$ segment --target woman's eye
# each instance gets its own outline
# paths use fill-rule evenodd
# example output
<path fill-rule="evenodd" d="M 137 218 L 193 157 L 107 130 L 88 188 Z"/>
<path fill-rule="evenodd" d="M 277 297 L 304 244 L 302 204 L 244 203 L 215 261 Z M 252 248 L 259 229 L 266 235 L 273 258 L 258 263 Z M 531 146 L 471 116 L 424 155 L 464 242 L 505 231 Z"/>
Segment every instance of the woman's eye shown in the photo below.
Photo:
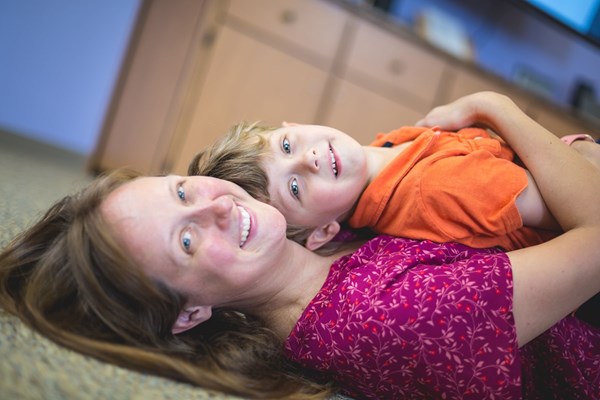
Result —
<path fill-rule="evenodd" d="M 185 191 L 182 185 L 179 185 L 177 188 L 177 194 L 179 198 L 183 201 L 185 201 L 186 200 Z"/>
<path fill-rule="evenodd" d="M 182 238 L 182 245 L 186 252 L 189 252 L 191 247 L 191 233 L 188 231 L 187 231 L 183 233 Z"/>
<path fill-rule="evenodd" d="M 297 180 L 297 179 L 293 178 L 290 184 L 290 189 L 294 196 L 297 198 L 299 197 L 299 186 Z"/>
<path fill-rule="evenodd" d="M 284 138 L 282 142 L 282 147 L 285 153 L 290 154 L 291 152 L 291 145 L 288 139 L 286 138 Z"/>

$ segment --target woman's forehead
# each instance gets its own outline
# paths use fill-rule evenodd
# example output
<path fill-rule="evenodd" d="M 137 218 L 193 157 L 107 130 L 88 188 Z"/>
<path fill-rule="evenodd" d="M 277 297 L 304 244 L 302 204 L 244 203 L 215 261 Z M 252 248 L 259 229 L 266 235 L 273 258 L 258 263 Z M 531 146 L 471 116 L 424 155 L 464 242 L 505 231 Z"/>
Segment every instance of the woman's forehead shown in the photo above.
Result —
<path fill-rule="evenodd" d="M 125 183 L 109 194 L 103 202 L 101 207 L 101 211 L 107 220 L 113 224 L 125 217 L 130 217 L 136 215 L 139 211 L 143 211 L 145 202 L 150 203 L 155 198 L 158 193 L 159 186 L 156 184 L 161 181 L 152 181 L 153 178 L 141 177 Z"/>
<path fill-rule="evenodd" d="M 164 256 L 167 252 L 164 246 L 168 241 L 170 222 L 168 212 L 163 211 L 167 201 L 169 180 L 164 177 L 141 177 L 125 184 L 115 190 L 105 201 L 102 206 L 102 211 L 106 220 L 112 228 L 115 238 L 124 246 L 124 250 L 131 255 L 138 265 L 142 265 L 146 269 L 152 270 L 153 263 Z"/>

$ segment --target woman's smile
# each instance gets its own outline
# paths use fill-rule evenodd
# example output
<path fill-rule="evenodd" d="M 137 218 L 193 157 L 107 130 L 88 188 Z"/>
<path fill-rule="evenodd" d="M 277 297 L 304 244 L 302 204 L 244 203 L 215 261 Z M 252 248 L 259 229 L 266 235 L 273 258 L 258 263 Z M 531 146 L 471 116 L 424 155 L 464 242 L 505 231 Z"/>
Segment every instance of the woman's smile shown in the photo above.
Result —
<path fill-rule="evenodd" d="M 241 249 L 248 239 L 252 224 L 251 223 L 251 218 L 249 213 L 243 206 L 237 205 L 239 212 L 240 239 L 239 241 Z"/>

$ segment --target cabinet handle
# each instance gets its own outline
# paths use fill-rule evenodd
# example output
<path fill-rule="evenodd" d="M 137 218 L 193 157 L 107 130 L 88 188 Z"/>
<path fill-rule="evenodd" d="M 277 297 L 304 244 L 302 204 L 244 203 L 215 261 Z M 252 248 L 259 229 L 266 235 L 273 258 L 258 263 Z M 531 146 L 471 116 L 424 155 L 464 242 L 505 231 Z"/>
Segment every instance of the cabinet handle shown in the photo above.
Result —
<path fill-rule="evenodd" d="M 396 76 L 400 75 L 404 72 L 405 68 L 405 66 L 403 62 L 398 59 L 392 59 L 389 64 L 388 69 L 391 74 Z"/>
<path fill-rule="evenodd" d="M 212 46 L 214 42 L 216 37 L 216 33 L 214 29 L 210 29 L 202 35 L 201 41 L 202 45 L 206 48 L 208 48 Z"/>
<path fill-rule="evenodd" d="M 287 25 L 292 24 L 296 21 L 298 17 L 296 12 L 294 10 L 286 9 L 284 10 L 283 10 L 280 16 L 280 20 L 282 23 Z"/>

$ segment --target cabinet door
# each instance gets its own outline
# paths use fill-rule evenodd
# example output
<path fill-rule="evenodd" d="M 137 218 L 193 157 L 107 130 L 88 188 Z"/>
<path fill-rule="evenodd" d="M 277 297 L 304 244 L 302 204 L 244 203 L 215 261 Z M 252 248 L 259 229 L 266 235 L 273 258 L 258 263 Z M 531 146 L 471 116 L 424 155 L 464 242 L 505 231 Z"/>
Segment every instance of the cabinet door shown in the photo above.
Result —
<path fill-rule="evenodd" d="M 446 88 L 445 95 L 441 103 L 447 103 L 469 94 L 481 91 L 492 91 L 504 94 L 512 99 L 523 111 L 528 111 L 531 101 L 527 96 L 523 95 L 513 87 L 499 80 L 500 79 L 473 69 L 455 68 L 446 83 Z"/>
<path fill-rule="evenodd" d="M 228 9 L 228 22 L 239 26 L 243 22 L 243 28 L 247 31 L 268 39 L 273 45 L 282 44 L 287 52 L 298 53 L 307 58 L 314 58 L 317 63 L 321 62 L 327 65 L 331 62 L 336 51 L 342 34 L 346 19 L 346 13 L 338 7 L 326 1 L 304 0 L 231 0 Z"/>
<path fill-rule="evenodd" d="M 206 1 L 189 0 L 181 1 L 160 0 L 144 2 L 142 15 L 137 22 L 135 38 L 130 46 L 129 52 L 104 125 L 100 141 L 90 159 L 89 168 L 96 172 L 126 166 L 133 168 L 143 173 L 158 173 L 167 154 L 168 143 L 175 128 L 178 111 L 185 94 L 185 86 L 190 74 L 187 61 L 191 49 L 197 49 L 203 17 L 208 11 Z"/>
<path fill-rule="evenodd" d="M 259 120 L 268 125 L 278 125 L 285 121 L 308 123 L 314 122 L 319 100 L 323 94 L 327 73 L 309 64 L 266 45 L 248 36 L 244 35 L 224 25 L 219 33 L 206 75 L 202 86 L 198 91 L 197 99 L 190 99 L 184 112 L 189 114 L 189 123 L 179 128 L 180 142 L 175 144 L 170 154 L 170 170 L 175 173 L 186 174 L 189 162 L 196 153 L 222 136 L 232 125 L 242 121 L 253 122 Z"/>
<path fill-rule="evenodd" d="M 543 126 L 558 136 L 562 136 L 575 133 L 586 133 L 590 134 L 590 129 L 586 127 L 586 124 L 572 116 L 565 110 L 552 106 L 545 106 L 542 101 L 536 99 L 532 96 L 523 94 L 516 88 L 504 83 L 493 77 L 488 77 L 481 73 L 475 73 L 471 71 L 460 68 L 455 71 L 453 77 L 447 84 L 448 88 L 444 102 L 449 102 L 471 93 L 487 90 L 495 91 L 507 95 L 523 110 Z"/>
<path fill-rule="evenodd" d="M 414 125 L 424 114 L 402 104 L 360 87 L 348 81 L 338 79 L 331 98 L 331 110 L 325 118 L 323 124 L 335 127 L 352 136 L 362 144 L 366 145 L 373 141 L 377 133 L 390 131 L 404 125 Z"/>
<path fill-rule="evenodd" d="M 435 55 L 416 44 L 412 40 L 379 28 L 370 23 L 357 20 L 356 30 L 343 70 L 344 79 L 351 81 L 374 92 L 383 94 L 417 111 L 427 111 L 432 106 L 445 69 L 445 63 L 444 59 Z"/>
<path fill-rule="evenodd" d="M 353 26 L 355 34 L 349 35 L 347 55 L 342 59 L 324 110 L 321 123 L 335 127 L 353 136 L 362 144 L 369 144 L 378 132 L 386 132 L 404 125 L 413 125 L 432 107 L 445 67 L 445 61 L 431 54 L 402 36 L 393 34 L 377 27 L 370 23 L 357 19 Z"/>

